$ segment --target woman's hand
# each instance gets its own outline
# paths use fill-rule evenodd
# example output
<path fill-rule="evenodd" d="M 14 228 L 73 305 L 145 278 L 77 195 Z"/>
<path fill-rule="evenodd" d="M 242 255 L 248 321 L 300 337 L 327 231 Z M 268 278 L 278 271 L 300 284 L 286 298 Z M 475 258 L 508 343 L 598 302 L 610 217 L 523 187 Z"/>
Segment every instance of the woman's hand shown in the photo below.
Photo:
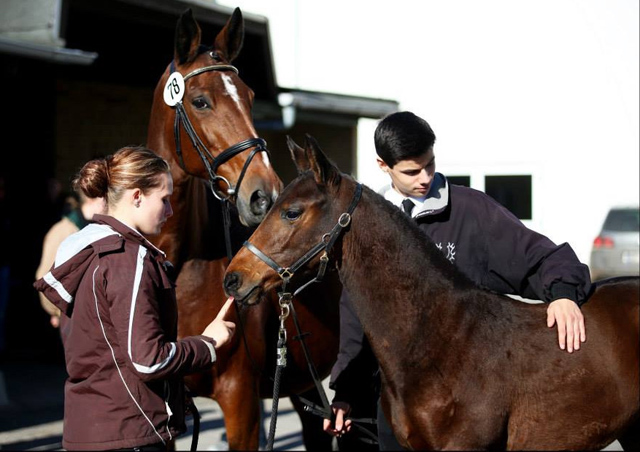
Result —
<path fill-rule="evenodd" d="M 235 323 L 230 321 L 225 320 L 234 301 L 234 297 L 229 297 L 224 304 L 215 318 L 205 329 L 202 335 L 210 337 L 214 340 L 214 346 L 216 349 L 229 342 L 233 335 L 236 327 Z"/>

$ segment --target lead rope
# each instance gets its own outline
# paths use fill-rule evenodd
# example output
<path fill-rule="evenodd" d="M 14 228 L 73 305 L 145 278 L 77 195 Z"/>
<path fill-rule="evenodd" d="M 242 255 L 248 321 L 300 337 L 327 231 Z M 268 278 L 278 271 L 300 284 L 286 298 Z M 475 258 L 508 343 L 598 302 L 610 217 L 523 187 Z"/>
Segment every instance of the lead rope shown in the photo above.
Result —
<path fill-rule="evenodd" d="M 288 277 L 283 281 L 283 291 L 279 295 L 280 314 L 279 319 L 280 323 L 278 336 L 276 365 L 272 403 L 272 409 L 269 432 L 267 442 L 266 450 L 272 451 L 275 435 L 277 420 L 278 407 L 279 403 L 280 381 L 283 369 L 286 367 L 287 361 L 287 347 L 286 349 L 287 333 L 284 323 L 290 313 L 292 294 L 284 291 L 288 281 Z"/>
<path fill-rule="evenodd" d="M 190 449 L 191 452 L 194 452 L 198 450 L 198 444 L 200 428 L 200 415 L 198 410 L 193 400 L 191 398 L 187 409 L 191 412 L 193 420 L 193 432 L 191 444 Z"/>
<path fill-rule="evenodd" d="M 293 320 L 298 336 L 294 338 L 300 340 L 310 373 L 312 377 L 323 406 L 319 407 L 314 403 L 298 395 L 293 395 L 304 404 L 304 410 L 325 419 L 330 419 L 332 426 L 335 421 L 335 417 L 327 396 L 316 369 L 305 341 L 304 339 L 305 333 L 302 333 L 295 308 L 292 302 L 290 307 Z M 368 438 L 357 438 L 362 442 L 374 445 L 378 445 L 377 436 L 360 424 L 365 423 L 375 425 L 378 421 L 374 418 L 355 418 L 348 416 L 344 420 L 351 420 L 353 427 L 361 431 Z M 295 297 L 310 284 L 308 283 L 295 291 L 294 296 Z M 309 282 L 320 282 L 322 280 L 317 278 Z"/>

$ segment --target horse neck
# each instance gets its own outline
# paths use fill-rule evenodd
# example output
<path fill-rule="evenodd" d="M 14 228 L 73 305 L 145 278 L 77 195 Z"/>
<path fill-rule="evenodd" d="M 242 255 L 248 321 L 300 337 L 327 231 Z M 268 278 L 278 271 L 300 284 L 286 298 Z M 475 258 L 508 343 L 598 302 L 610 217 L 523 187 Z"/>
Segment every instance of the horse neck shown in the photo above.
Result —
<path fill-rule="evenodd" d="M 341 260 L 339 266 L 341 279 L 372 347 L 384 370 L 392 371 L 407 363 L 408 349 L 414 344 L 421 349 L 412 355 L 423 364 L 437 357 L 442 340 L 449 340 L 448 333 L 454 313 L 460 310 L 457 291 L 453 283 L 457 275 L 452 267 L 416 225 L 398 209 L 365 187 L 363 196 L 354 213 L 350 228 L 344 235 Z M 402 363 L 398 358 L 402 354 Z"/>

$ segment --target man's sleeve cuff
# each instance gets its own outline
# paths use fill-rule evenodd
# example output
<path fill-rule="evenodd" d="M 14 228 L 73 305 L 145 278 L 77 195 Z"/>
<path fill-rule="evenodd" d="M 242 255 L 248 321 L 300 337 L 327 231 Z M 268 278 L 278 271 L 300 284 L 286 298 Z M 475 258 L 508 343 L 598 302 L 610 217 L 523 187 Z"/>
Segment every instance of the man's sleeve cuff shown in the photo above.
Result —
<path fill-rule="evenodd" d="M 551 297 L 550 302 L 563 298 L 567 298 L 575 302 L 580 306 L 577 295 L 577 290 L 576 286 L 567 283 L 561 282 L 556 282 L 550 287 L 550 291 Z"/>

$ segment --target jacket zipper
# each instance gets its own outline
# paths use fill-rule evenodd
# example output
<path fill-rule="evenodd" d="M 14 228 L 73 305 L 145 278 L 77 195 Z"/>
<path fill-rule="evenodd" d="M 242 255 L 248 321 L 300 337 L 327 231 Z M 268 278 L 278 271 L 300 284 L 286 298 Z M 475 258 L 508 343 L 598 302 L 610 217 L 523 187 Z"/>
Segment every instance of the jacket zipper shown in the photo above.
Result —
<path fill-rule="evenodd" d="M 169 404 L 170 396 L 170 388 L 169 381 L 165 379 L 165 389 L 166 395 L 165 402 L 166 410 L 168 415 L 167 422 L 167 431 L 169 434 L 169 439 L 172 440 L 172 436 L 171 431 L 169 425 L 171 418 L 173 414 Z"/>

